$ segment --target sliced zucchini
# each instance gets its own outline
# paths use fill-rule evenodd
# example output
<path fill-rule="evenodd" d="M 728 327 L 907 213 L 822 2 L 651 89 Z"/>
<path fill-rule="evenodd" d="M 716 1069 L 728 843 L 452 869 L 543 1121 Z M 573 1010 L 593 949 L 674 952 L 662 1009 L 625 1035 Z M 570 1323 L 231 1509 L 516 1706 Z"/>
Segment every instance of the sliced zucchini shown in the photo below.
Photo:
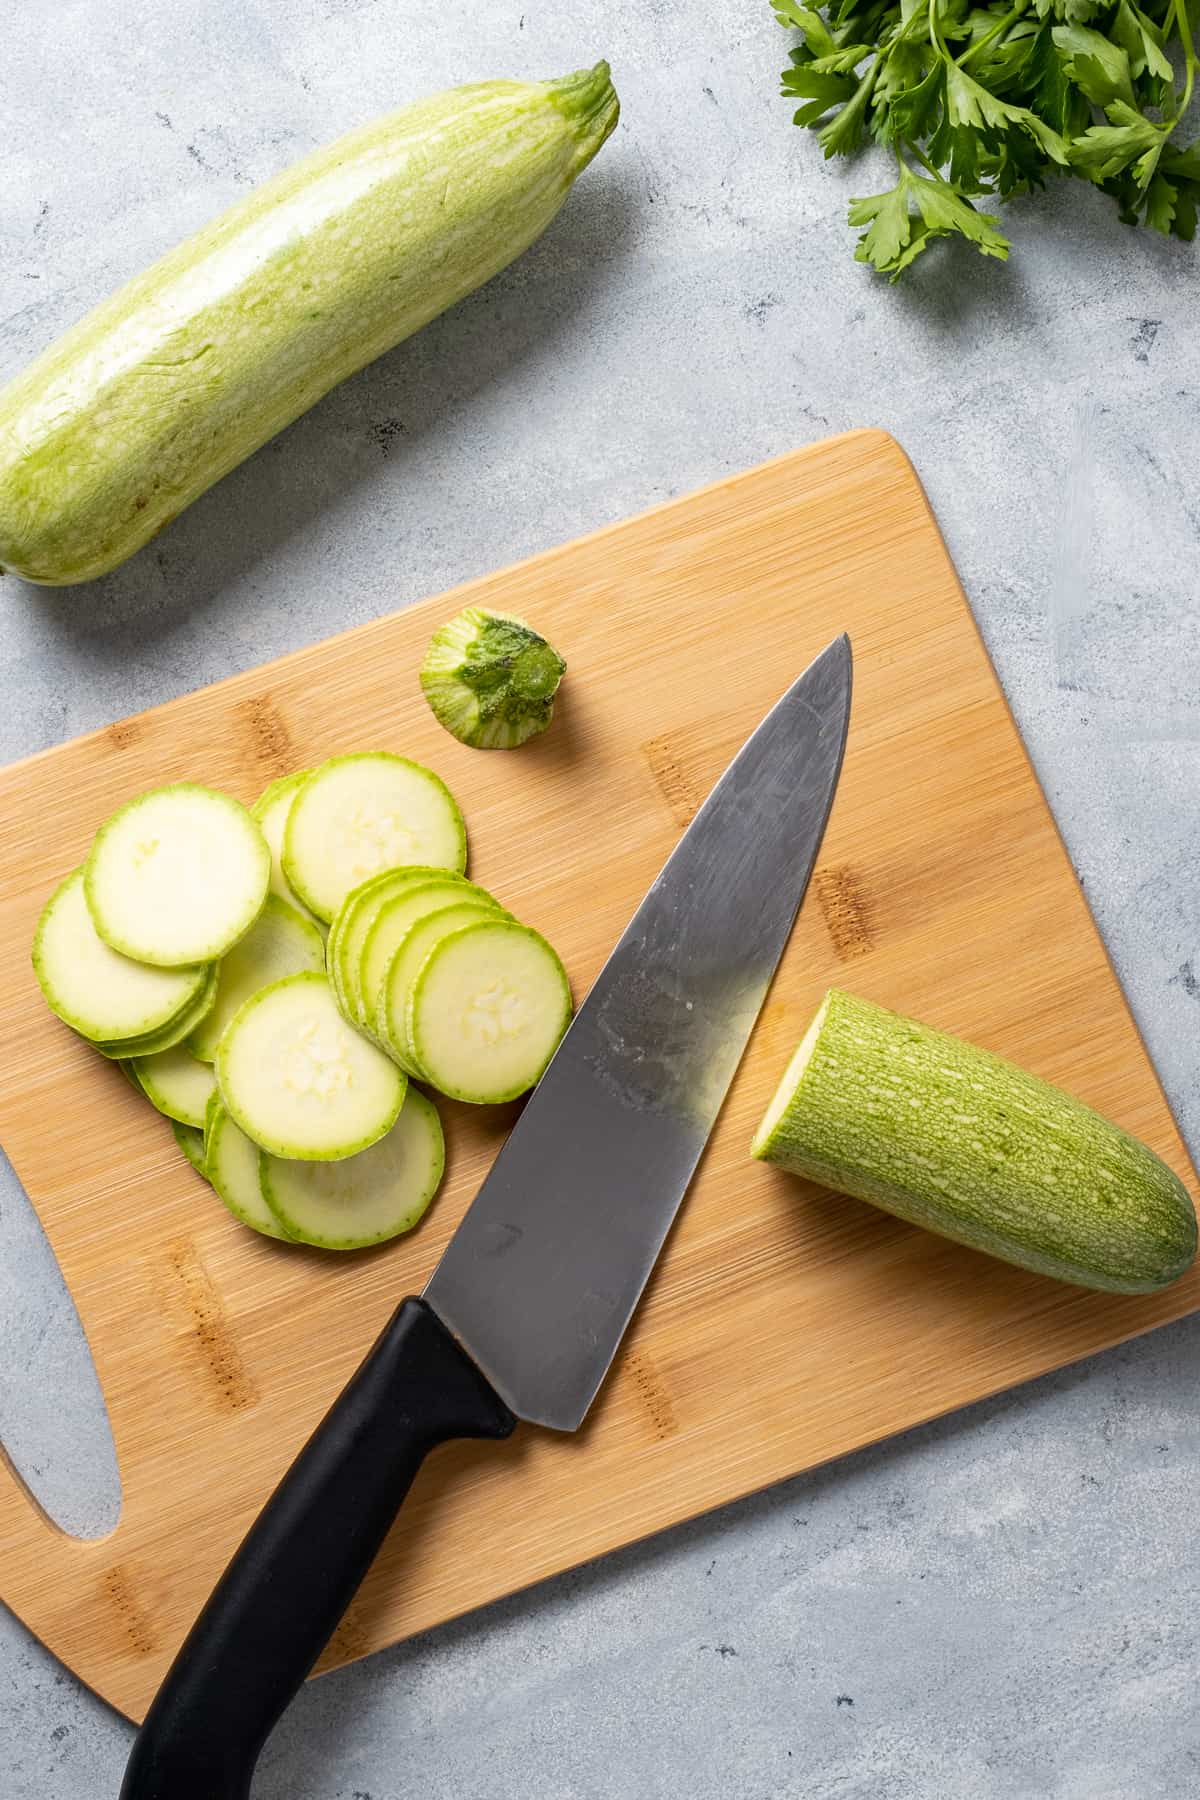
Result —
<path fill-rule="evenodd" d="M 97 832 L 84 872 L 85 897 L 97 932 L 113 949 L 147 964 L 172 968 L 218 959 L 249 929 L 267 897 L 271 868 L 271 856 L 261 830 L 244 807 L 226 794 L 192 783 L 177 783 L 143 793 L 114 814 Z"/>
<path fill-rule="evenodd" d="M 196 999 L 166 1026 L 155 1032 L 139 1036 L 94 1042 L 94 1048 L 110 1059 L 136 1058 L 155 1054 L 170 1049 L 183 1042 L 197 1029 L 215 1002 L 218 982 L 218 965 L 207 965 L 204 983 Z"/>
<path fill-rule="evenodd" d="M 295 794 L 312 773 L 312 769 L 302 769 L 271 782 L 250 809 L 267 843 L 271 856 L 270 891 L 292 906 L 323 931 L 324 923 L 315 919 L 291 887 L 283 871 L 281 859 L 285 827 Z"/>
<path fill-rule="evenodd" d="M 288 1161 L 263 1153 L 260 1163 L 262 1195 L 280 1226 L 294 1239 L 326 1249 L 349 1250 L 380 1243 L 411 1229 L 425 1213 L 441 1181 L 444 1165 L 444 1141 L 438 1111 L 427 1097 L 411 1086 L 392 1130 L 371 1147 L 350 1158 L 330 1163 Z"/>
<path fill-rule="evenodd" d="M 380 907 L 391 897 L 422 881 L 443 876 L 446 872 L 425 865 L 392 869 L 367 879 L 346 896 L 330 927 L 326 950 L 327 969 L 336 994 L 347 1015 L 351 1016 L 346 1000 L 345 972 L 348 967 L 357 968 L 365 937 Z"/>
<path fill-rule="evenodd" d="M 462 872 L 466 861 L 466 834 L 462 815 L 444 783 L 431 770 L 390 752 L 377 751 L 336 757 L 319 766 L 297 792 L 286 821 L 282 861 L 285 877 L 299 897 L 320 919 L 332 920 L 346 895 L 368 877 L 402 865 L 426 864 Z"/>
<path fill-rule="evenodd" d="M 209 1065 L 196 1059 L 184 1045 L 131 1060 L 132 1070 L 144 1094 L 159 1111 L 176 1122 L 203 1130 L 206 1108 L 216 1088 L 215 1076 Z"/>
<path fill-rule="evenodd" d="M 209 971 L 204 965 L 170 970 L 148 967 L 114 951 L 96 932 L 85 898 L 83 869 L 78 869 L 57 888 L 42 912 L 33 941 L 32 960 L 36 977 L 50 1009 L 81 1035 L 94 1041 L 144 1036 L 157 1032 L 179 1017 L 202 993 Z"/>
<path fill-rule="evenodd" d="M 501 916 L 501 910 L 489 893 L 460 877 L 417 883 L 386 902 L 378 912 L 366 936 L 357 967 L 348 963 L 345 970 L 344 987 L 346 995 L 356 1007 L 360 1024 L 371 1034 L 377 1036 L 377 1006 L 388 965 L 412 925 L 422 918 L 462 898 L 470 898 Z"/>
<path fill-rule="evenodd" d="M 508 919 L 471 924 L 441 939 L 425 961 L 409 998 L 406 1031 L 417 1065 L 431 1084 L 450 1097 L 479 1104 L 511 1100 L 535 1085 L 570 1022 L 572 1003 L 567 975 L 555 951 L 537 932 Z"/>
<path fill-rule="evenodd" d="M 324 971 L 326 948 L 314 922 L 276 894 L 271 894 L 252 927 L 218 964 L 217 996 L 212 1009 L 188 1042 L 193 1055 L 211 1064 L 224 1030 L 241 1006 L 256 992 L 287 975 L 308 970 Z"/>
<path fill-rule="evenodd" d="M 191 1126 L 172 1120 L 171 1126 L 176 1142 L 186 1158 L 196 1172 L 206 1178 L 204 1133 Z"/>
<path fill-rule="evenodd" d="M 382 1137 L 395 1121 L 404 1098 L 406 1079 L 393 1062 L 344 1021 L 327 978 L 315 972 L 289 976 L 260 991 L 244 1004 L 225 1031 L 217 1051 L 216 1071 L 223 1102 L 241 1128 L 261 1147 L 280 1157 L 304 1160 L 331 1160 L 354 1155 Z"/>
<path fill-rule="evenodd" d="M 538 633 L 518 618 L 471 606 L 434 632 L 420 675 L 422 689 L 438 722 L 460 741 L 475 748 L 514 748 L 546 729 L 552 720 L 554 696 L 567 666 L 561 655 Z"/>
<path fill-rule="evenodd" d="M 205 1136 L 206 1150 L 205 1172 L 220 1199 L 240 1222 L 263 1235 L 285 1241 L 289 1235 L 264 1199 L 259 1174 L 259 1149 L 237 1125 L 219 1099 L 211 1114 Z"/>
<path fill-rule="evenodd" d="M 380 987 L 375 1016 L 376 1032 L 382 1043 L 411 1076 L 419 1074 L 408 1038 L 406 1016 L 408 999 L 425 959 L 442 938 L 466 925 L 496 916 L 496 908 L 474 900 L 467 900 L 434 911 L 411 925 L 391 959 Z"/>

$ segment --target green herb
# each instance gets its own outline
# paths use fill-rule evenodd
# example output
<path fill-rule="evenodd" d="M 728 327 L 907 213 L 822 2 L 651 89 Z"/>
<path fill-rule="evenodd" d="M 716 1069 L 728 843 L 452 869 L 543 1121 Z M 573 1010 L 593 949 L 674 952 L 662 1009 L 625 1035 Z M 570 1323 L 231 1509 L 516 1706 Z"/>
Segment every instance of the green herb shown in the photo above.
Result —
<path fill-rule="evenodd" d="M 802 33 L 782 78 L 783 93 L 798 103 L 793 122 L 815 130 L 826 157 L 851 154 L 871 141 L 891 149 L 896 159 L 896 184 L 882 192 L 850 201 L 849 222 L 862 230 L 855 256 L 895 280 L 935 238 L 955 234 L 968 238 L 983 255 L 1006 259 L 1010 246 L 989 203 L 1044 186 L 1048 177 L 1071 175 L 1090 180 L 1112 196 L 1124 221 L 1190 240 L 1200 202 L 1200 143 L 1179 144 L 1175 134 L 1190 105 L 1198 64 L 1185 0 L 1018 0 L 981 6 L 970 0 L 831 0 L 818 12 L 791 0 L 771 0 L 779 24 Z"/>

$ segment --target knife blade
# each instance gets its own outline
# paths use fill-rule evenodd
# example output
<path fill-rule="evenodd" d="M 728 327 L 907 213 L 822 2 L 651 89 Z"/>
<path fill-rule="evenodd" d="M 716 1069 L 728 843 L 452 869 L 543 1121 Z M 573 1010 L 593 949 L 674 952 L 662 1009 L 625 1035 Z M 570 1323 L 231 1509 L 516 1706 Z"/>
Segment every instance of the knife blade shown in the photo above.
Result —
<path fill-rule="evenodd" d="M 519 1418 L 563 1430 L 577 1429 L 603 1380 L 704 1148 L 796 916 L 823 834 L 843 757 L 851 688 L 851 652 L 844 635 L 828 646 L 766 717 L 716 784 L 624 932 L 423 1292 L 426 1300 Z"/>
<path fill-rule="evenodd" d="M 807 887 L 837 787 L 849 719 L 852 662 L 849 640 L 835 639 L 786 692 L 720 778 L 618 942 L 420 1297 L 405 1300 L 259 1514 L 176 1656 L 134 1743 L 120 1800 L 246 1800 L 261 1746 L 318 1656 L 371 1564 L 427 1452 L 452 1437 L 505 1438 L 520 1418 L 565 1431 L 579 1426 L 603 1380 L 710 1135 Z"/>

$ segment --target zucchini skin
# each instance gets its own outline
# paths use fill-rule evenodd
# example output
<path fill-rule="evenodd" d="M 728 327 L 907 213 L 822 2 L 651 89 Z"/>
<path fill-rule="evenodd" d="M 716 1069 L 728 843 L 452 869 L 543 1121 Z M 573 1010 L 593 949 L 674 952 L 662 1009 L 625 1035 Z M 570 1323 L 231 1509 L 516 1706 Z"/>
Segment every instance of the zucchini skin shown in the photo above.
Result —
<path fill-rule="evenodd" d="M 811 1055 L 798 1080 L 773 1123 L 763 1122 L 751 1150 L 755 1156 L 956 1241 L 1036 1272 L 1089 1288 L 1126 1295 L 1153 1292 L 1181 1276 L 1197 1254 L 1197 1224 L 1192 1202 L 1181 1181 L 1148 1147 L 1057 1088 L 995 1055 L 834 988 L 818 1013 Z"/>
<path fill-rule="evenodd" d="M 548 83 L 488 82 L 449 90 L 365 125 L 283 171 L 139 275 L 79 322 L 0 392 L 0 569 L 49 586 L 87 582 L 116 568 L 204 491 L 337 384 L 498 273 L 542 233 L 617 122 L 619 108 L 606 63 Z"/>

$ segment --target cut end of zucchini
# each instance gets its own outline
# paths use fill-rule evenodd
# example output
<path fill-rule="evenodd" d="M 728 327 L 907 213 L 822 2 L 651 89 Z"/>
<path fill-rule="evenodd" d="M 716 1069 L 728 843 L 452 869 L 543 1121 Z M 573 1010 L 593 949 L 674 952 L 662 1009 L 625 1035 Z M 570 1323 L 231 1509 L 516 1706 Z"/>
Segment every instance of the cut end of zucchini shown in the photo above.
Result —
<path fill-rule="evenodd" d="M 318 1247 L 338 1251 L 359 1249 L 382 1243 L 412 1229 L 424 1215 L 441 1182 L 444 1165 L 444 1141 L 439 1116 L 430 1099 L 411 1087 L 395 1124 L 374 1146 L 349 1159 L 330 1163 L 288 1161 L 263 1154 L 260 1165 L 262 1193 L 277 1221 L 293 1239 Z"/>
<path fill-rule="evenodd" d="M 143 963 L 171 968 L 217 959 L 244 934 L 262 909 L 269 887 L 272 860 L 265 839 L 247 810 L 226 794 L 192 783 L 180 783 L 144 792 L 112 816 L 98 831 L 84 873 L 85 896 L 97 933 L 112 948 Z"/>
<path fill-rule="evenodd" d="M 754 1154 L 778 1167 L 875 1205 L 902 1219 L 1026 1269 L 1081 1286 L 1123 1295 L 1153 1292 L 1181 1276 L 1197 1255 L 1197 1225 L 1191 1198 L 1171 1169 L 1146 1146 L 1063 1091 L 993 1054 L 834 988 L 795 1055 L 754 1139 Z"/>
<path fill-rule="evenodd" d="M 285 978 L 260 991 L 244 1004 L 224 1033 L 217 1051 L 216 1074 L 223 1102 L 239 1127 L 262 1148 L 279 1157 L 301 1160 L 334 1160 L 354 1155 L 382 1137 L 393 1125 L 404 1099 L 406 1078 L 392 1061 L 345 1022 L 328 981 L 321 973 L 302 973 Z"/>
<path fill-rule="evenodd" d="M 421 687 L 438 722 L 460 742 L 478 748 L 514 748 L 546 729 L 552 720 L 554 697 L 567 664 L 544 638 L 521 620 L 481 608 L 467 608 L 433 634 L 421 673 Z"/>
<path fill-rule="evenodd" d="M 294 798 L 285 827 L 282 863 L 286 879 L 308 908 L 320 918 L 331 922 L 349 893 L 374 875 L 407 865 L 430 865 L 462 873 L 466 860 L 466 833 L 462 815 L 444 783 L 429 769 L 389 752 L 370 752 L 333 758 L 318 767 Z"/>
<path fill-rule="evenodd" d="M 424 963 L 409 998 L 406 1031 L 418 1069 L 429 1082 L 449 1097 L 477 1104 L 494 1104 L 514 1099 L 537 1083 L 570 1022 L 572 1004 L 566 972 L 553 949 L 537 932 L 509 920 L 471 924 L 442 939 Z"/>

